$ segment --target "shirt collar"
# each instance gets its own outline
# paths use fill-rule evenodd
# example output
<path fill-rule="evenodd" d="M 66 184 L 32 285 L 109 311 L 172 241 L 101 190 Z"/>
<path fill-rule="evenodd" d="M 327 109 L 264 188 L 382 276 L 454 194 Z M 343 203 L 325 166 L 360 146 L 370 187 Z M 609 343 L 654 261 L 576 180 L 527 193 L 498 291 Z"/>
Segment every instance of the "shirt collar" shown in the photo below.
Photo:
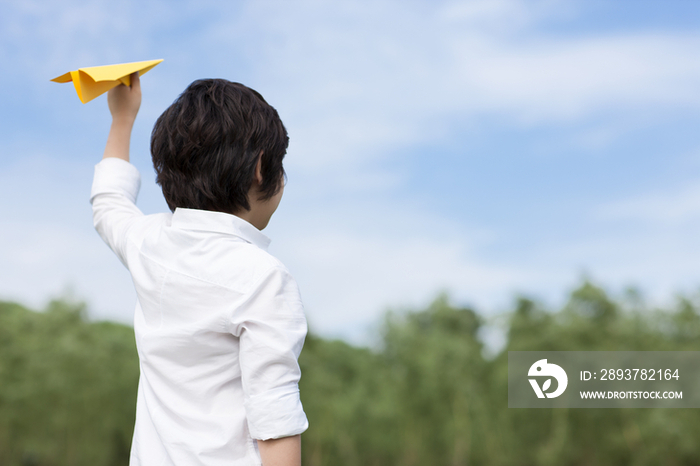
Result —
<path fill-rule="evenodd" d="M 173 214 L 172 219 L 172 226 L 176 228 L 191 230 L 216 232 L 230 234 L 237 236 L 248 242 L 253 244 L 266 251 L 271 241 L 271 240 L 259 230 L 248 222 L 234 215 L 222 212 L 183 208 L 178 207 Z"/>

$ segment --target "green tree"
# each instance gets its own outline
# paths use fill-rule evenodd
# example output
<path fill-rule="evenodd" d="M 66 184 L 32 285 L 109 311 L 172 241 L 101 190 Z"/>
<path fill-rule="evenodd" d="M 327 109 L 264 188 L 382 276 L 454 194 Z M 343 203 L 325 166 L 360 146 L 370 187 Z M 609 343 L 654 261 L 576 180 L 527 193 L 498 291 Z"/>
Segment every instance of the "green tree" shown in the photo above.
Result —
<path fill-rule="evenodd" d="M 36 313 L 16 304 L 0 303 L 0 465 L 102 465 L 127 464 L 134 419 L 135 393 L 139 372 L 132 328 L 108 322 L 93 323 L 85 321 L 84 305 L 53 301 L 43 313 Z"/>
<path fill-rule="evenodd" d="M 667 309 L 650 308 L 636 290 L 614 298 L 601 286 L 584 280 L 561 309 L 552 311 L 532 299 L 518 298 L 508 319 L 505 348 L 492 358 L 485 358 L 480 335 L 484 321 L 474 309 L 452 305 L 446 295 L 440 295 L 425 309 L 387 312 L 380 328 L 380 344 L 371 350 L 309 334 L 299 361 L 303 374 L 300 384 L 301 398 L 311 426 L 302 436 L 305 466 L 434 466 L 487 465 L 491 466 L 678 465 L 700 464 L 698 410 L 685 409 L 507 409 L 507 351 L 547 350 L 580 351 L 615 350 L 696 350 L 700 337 L 700 296 L 681 296 Z M 42 312 L 33 312 L 15 303 L 0 303 L 0 464 L 11 466 L 126 466 L 134 420 L 138 365 L 132 328 L 118 324 L 87 321 L 83 305 L 54 301 Z"/>

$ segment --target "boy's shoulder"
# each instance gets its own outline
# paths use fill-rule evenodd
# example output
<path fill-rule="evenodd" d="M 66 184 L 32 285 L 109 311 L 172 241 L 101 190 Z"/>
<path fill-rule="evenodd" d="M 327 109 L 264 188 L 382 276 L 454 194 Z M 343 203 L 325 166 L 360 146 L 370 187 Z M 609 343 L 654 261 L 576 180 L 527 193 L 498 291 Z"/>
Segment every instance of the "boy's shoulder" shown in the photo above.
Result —
<path fill-rule="evenodd" d="M 262 280 L 271 275 L 279 274 L 293 280 L 289 271 L 282 261 L 267 251 L 268 238 L 258 231 L 249 231 L 245 228 L 230 228 L 229 225 L 192 223 L 186 224 L 178 222 L 177 215 L 167 213 L 146 216 L 140 227 L 151 232 L 145 233 L 146 240 L 138 247 L 140 253 L 162 264 L 172 271 L 227 288 L 234 291 L 248 292 Z M 220 220 L 214 213 L 194 212 L 194 214 Z"/>
<path fill-rule="evenodd" d="M 241 241 L 237 239 L 231 242 L 228 237 L 225 246 L 222 241 L 222 246 L 226 252 L 236 256 L 240 261 L 240 266 L 248 269 L 258 275 L 264 274 L 273 269 L 277 269 L 287 273 L 289 272 L 283 262 L 265 249 L 261 248 L 257 245 L 246 241 Z"/>
<path fill-rule="evenodd" d="M 285 281 L 293 279 L 287 267 L 277 258 L 268 252 L 254 244 L 233 238 L 218 238 L 217 252 L 212 254 L 207 258 L 205 267 L 201 267 L 198 273 L 209 281 L 217 283 L 231 290 L 247 293 L 251 291 L 262 282 L 270 277 L 275 275 L 285 277 Z"/>

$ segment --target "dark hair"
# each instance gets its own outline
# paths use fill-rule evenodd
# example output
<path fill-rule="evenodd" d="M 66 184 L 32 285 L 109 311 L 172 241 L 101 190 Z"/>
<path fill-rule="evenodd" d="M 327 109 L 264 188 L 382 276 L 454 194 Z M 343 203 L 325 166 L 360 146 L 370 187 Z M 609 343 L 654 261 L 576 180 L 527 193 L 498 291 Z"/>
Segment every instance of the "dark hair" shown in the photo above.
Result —
<path fill-rule="evenodd" d="M 262 156 L 261 165 L 262 180 L 260 201 L 269 199 L 280 190 L 285 175 L 282 163 L 288 144 L 287 132 L 277 112 L 258 92 L 243 85 L 222 79 L 195 80 L 156 121 L 151 136 L 151 150 L 154 167 L 167 204 L 172 211 L 177 207 L 234 213 L 242 209 L 250 210 L 248 195 L 255 173 L 258 157 Z"/>

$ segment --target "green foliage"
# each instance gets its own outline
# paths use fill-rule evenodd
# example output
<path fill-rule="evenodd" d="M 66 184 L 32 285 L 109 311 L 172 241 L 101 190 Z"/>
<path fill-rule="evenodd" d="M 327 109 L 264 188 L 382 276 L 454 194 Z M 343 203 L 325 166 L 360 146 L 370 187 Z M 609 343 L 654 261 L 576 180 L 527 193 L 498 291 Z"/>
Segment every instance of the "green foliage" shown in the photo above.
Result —
<path fill-rule="evenodd" d="M 304 464 L 308 466 L 372 464 L 393 465 L 616 465 L 700 464 L 700 447 L 695 440 L 700 434 L 697 410 L 611 409 L 578 409 L 528 410 L 507 408 L 507 351 L 548 350 L 572 351 L 657 350 L 696 350 L 700 335 L 700 307 L 697 300 L 681 297 L 675 310 L 647 309 L 637 291 L 632 290 L 622 299 L 613 301 L 603 289 L 587 281 L 571 293 L 569 301 L 559 312 L 550 312 L 526 297 L 518 299 L 509 318 L 506 347 L 493 359 L 485 358 L 477 335 L 482 324 L 478 314 L 469 309 L 454 307 L 442 294 L 426 310 L 387 314 L 383 326 L 383 346 L 374 352 L 345 345 L 342 355 L 331 351 L 330 343 L 316 338 L 303 352 L 302 398 L 310 420 L 310 428 L 303 436 Z M 320 378 L 337 381 L 336 391 L 320 391 Z M 335 356 L 341 356 L 344 366 L 358 364 L 353 372 L 341 371 Z M 360 393 L 368 387 L 376 387 L 371 396 L 346 396 L 349 392 Z M 372 416 L 358 423 L 357 412 Z M 325 416 L 323 424 L 315 416 L 320 408 Z M 327 363 L 318 363 L 322 353 Z M 375 438 L 374 444 L 365 440 L 369 436 Z M 366 445 L 383 445 L 380 450 Z"/>
<path fill-rule="evenodd" d="M 585 281 L 558 312 L 550 312 L 535 301 L 520 297 L 508 317 L 506 347 L 493 358 L 486 358 L 479 336 L 485 322 L 473 309 L 453 306 L 443 294 L 424 310 L 386 313 L 381 329 L 381 345 L 375 349 L 353 347 L 345 342 L 308 335 L 299 363 L 303 373 L 299 389 L 310 426 L 303 436 L 303 463 L 307 466 L 515 465 L 520 466 L 575 465 L 687 465 L 700 463 L 698 410 L 684 409 L 507 409 L 507 350 L 696 350 L 700 336 L 700 302 L 698 297 L 680 297 L 674 309 L 649 309 L 635 289 L 614 300 L 600 287 Z M 133 426 L 138 367 L 132 328 L 117 324 L 87 322 L 83 306 L 55 301 L 39 314 L 14 303 L 0 303 L 0 465 L 20 466 L 126 465 Z"/>
<path fill-rule="evenodd" d="M 84 320 L 84 306 L 55 301 L 50 304 L 45 312 L 37 313 L 13 303 L 0 303 L 0 465 L 106 465 L 127 464 L 134 419 L 136 387 L 139 371 L 132 328 L 113 323 L 89 323 Z"/>

